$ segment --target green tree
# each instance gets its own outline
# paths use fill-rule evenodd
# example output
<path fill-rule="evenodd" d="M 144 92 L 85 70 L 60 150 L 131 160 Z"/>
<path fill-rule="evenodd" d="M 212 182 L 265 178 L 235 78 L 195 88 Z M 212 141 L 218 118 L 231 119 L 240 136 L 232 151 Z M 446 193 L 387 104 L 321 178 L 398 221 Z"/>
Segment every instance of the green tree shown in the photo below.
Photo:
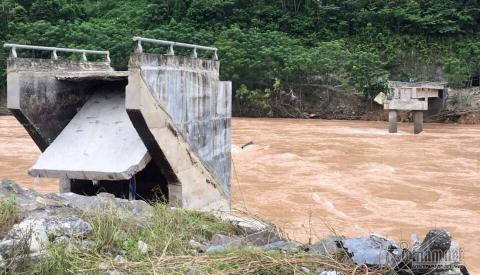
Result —
<path fill-rule="evenodd" d="M 467 64 L 463 61 L 459 59 L 455 58 L 448 58 L 444 60 L 444 68 L 448 83 L 449 86 L 455 88 L 460 88 L 465 87 L 470 76 Z"/>

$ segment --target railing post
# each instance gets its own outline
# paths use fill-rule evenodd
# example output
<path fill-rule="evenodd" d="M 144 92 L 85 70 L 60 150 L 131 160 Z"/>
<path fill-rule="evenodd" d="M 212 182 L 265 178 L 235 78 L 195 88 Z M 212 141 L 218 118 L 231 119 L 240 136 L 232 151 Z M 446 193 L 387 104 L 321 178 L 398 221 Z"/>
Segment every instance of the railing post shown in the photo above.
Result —
<path fill-rule="evenodd" d="M 108 53 L 104 56 L 106 56 L 106 62 L 111 63 L 111 61 L 109 53 Z"/>
<path fill-rule="evenodd" d="M 142 45 L 141 44 L 141 40 L 137 40 L 136 42 L 137 42 L 135 50 L 136 53 L 142 53 L 143 51 Z"/>
<path fill-rule="evenodd" d="M 88 62 L 87 57 L 85 52 L 82 52 L 81 59 L 82 61 L 87 62 L 87 60 Z"/>
<path fill-rule="evenodd" d="M 17 58 L 16 48 L 14 47 L 11 48 L 10 57 L 15 58 Z"/>
<path fill-rule="evenodd" d="M 167 54 L 168 55 L 174 55 L 173 43 L 171 44 L 170 44 Z"/>
<path fill-rule="evenodd" d="M 217 50 L 214 50 L 213 52 L 212 59 L 214 60 L 218 60 Z"/>
<path fill-rule="evenodd" d="M 195 58 L 197 58 L 198 55 L 197 54 L 196 48 L 194 48 L 192 53 L 192 57 Z"/>
<path fill-rule="evenodd" d="M 52 60 L 58 60 L 58 58 L 56 50 L 53 50 L 51 56 Z"/>

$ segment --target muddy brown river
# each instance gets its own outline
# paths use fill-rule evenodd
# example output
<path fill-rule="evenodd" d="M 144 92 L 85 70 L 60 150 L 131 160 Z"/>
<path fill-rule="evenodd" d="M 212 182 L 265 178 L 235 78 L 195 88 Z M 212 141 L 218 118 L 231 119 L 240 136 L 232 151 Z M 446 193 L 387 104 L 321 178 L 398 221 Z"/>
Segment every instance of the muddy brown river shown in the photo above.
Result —
<path fill-rule="evenodd" d="M 446 228 L 451 231 L 454 239 L 464 248 L 465 261 L 472 274 L 480 274 L 480 125 L 426 124 L 424 133 L 417 135 L 412 135 L 412 125 L 399 123 L 399 134 L 387 134 L 387 122 L 266 119 L 255 119 L 235 118 L 232 123 L 233 189 L 233 207 L 251 212 L 273 222 L 282 228 L 293 238 L 306 242 L 334 234 L 355 235 L 374 233 L 385 235 L 397 241 L 410 239 L 412 232 L 422 237 L 430 227 Z M 57 191 L 56 181 L 42 179 L 37 182 L 26 174 L 27 169 L 33 164 L 40 152 L 25 131 L 12 116 L 2 116 L 0 120 L 0 178 L 10 178 L 25 186 L 41 191 Z M 241 146 L 250 141 L 254 142 L 242 150 Z"/>

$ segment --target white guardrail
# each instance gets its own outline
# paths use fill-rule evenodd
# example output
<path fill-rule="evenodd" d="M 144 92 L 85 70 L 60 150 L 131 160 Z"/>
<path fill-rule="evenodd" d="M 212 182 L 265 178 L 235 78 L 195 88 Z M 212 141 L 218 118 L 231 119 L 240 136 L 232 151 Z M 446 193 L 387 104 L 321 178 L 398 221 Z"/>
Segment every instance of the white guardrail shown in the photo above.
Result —
<path fill-rule="evenodd" d="M 11 48 L 10 55 L 12 58 L 16 58 L 17 54 L 16 49 L 29 49 L 34 50 L 51 51 L 51 58 L 54 60 L 58 60 L 57 52 L 81 53 L 81 57 L 82 61 L 88 61 L 87 54 L 91 54 L 104 55 L 107 62 L 111 62 L 110 58 L 109 51 L 103 51 L 91 50 L 79 49 L 61 48 L 55 47 L 35 46 L 31 45 L 11 44 L 7 43 L 3 45 L 6 48 Z"/>
<path fill-rule="evenodd" d="M 143 51 L 142 44 L 140 43 L 145 42 L 153 43 L 166 46 L 169 46 L 167 53 L 169 55 L 174 55 L 174 47 L 178 47 L 187 48 L 193 49 L 192 56 L 192 57 L 197 58 L 197 49 L 200 50 L 212 51 L 212 59 L 214 60 L 218 60 L 217 49 L 217 48 L 198 45 L 170 41 L 153 39 L 140 37 L 133 37 L 133 41 L 135 41 L 136 45 L 135 52 L 140 53 L 144 52 Z"/>

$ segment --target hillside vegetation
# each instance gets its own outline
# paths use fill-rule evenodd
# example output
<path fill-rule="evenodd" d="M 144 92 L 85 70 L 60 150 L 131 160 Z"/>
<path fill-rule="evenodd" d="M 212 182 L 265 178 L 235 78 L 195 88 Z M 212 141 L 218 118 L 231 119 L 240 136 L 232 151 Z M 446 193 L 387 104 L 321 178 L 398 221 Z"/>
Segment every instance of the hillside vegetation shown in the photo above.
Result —
<path fill-rule="evenodd" d="M 368 98 L 385 88 L 385 82 L 388 78 L 396 80 L 447 80 L 452 87 L 468 87 L 480 73 L 480 37 L 477 33 L 480 25 L 480 3 L 476 0 L 351 0 L 343 1 L 321 0 L 281 0 L 275 1 L 225 0 L 39 0 L 2 0 L 0 23 L 0 42 L 12 42 L 25 44 L 110 50 L 113 67 L 125 70 L 133 45 L 131 39 L 134 35 L 214 46 L 218 47 L 221 61 L 221 79 L 232 80 L 236 94 L 236 106 L 256 110 L 261 114 L 275 116 L 282 110 L 272 106 L 288 105 L 305 86 L 362 93 Z M 5 61 L 8 53 L 5 49 L 0 54 L 1 87 L 5 85 Z M 48 57 L 48 53 L 24 52 L 26 56 Z M 149 47 L 147 52 L 161 52 L 165 50 Z"/>

